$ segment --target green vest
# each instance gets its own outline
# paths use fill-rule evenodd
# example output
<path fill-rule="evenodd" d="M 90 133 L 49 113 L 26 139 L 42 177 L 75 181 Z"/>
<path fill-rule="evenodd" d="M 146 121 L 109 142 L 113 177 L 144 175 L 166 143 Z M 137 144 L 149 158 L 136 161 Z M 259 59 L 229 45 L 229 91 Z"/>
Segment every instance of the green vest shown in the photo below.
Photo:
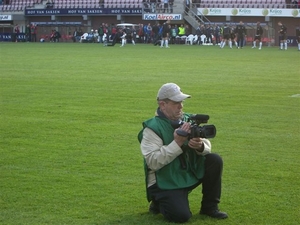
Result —
<path fill-rule="evenodd" d="M 179 29 L 179 35 L 185 35 L 185 29 L 186 28 L 182 27 L 177 28 Z"/>
<path fill-rule="evenodd" d="M 167 190 L 184 188 L 189 187 L 197 183 L 204 175 L 204 163 L 205 157 L 196 154 L 195 150 L 188 147 L 187 142 L 181 147 L 184 153 L 180 156 L 173 160 L 172 162 L 155 172 L 156 176 L 156 181 L 159 188 Z M 143 127 L 138 136 L 138 138 L 141 143 L 143 130 L 147 127 L 154 131 L 163 141 L 163 145 L 167 145 L 171 143 L 174 139 L 173 132 L 174 134 L 174 129 L 172 125 L 170 120 L 156 116 L 144 122 L 143 123 Z M 145 162 L 145 166 L 146 184 L 147 182 L 148 168 Z M 180 157 L 182 158 L 187 168 L 182 168 Z M 185 113 L 185 120 L 190 116 Z"/>

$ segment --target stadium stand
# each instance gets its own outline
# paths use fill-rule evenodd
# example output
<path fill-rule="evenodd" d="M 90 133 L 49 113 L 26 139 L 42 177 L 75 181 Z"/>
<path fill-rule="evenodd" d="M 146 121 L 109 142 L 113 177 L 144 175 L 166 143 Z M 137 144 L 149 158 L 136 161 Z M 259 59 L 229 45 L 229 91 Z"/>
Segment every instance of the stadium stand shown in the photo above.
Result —
<path fill-rule="evenodd" d="M 102 8 L 100 7 L 109 8 L 142 8 L 143 4 L 143 0 L 105 0 L 102 5 L 99 0 L 55 0 L 54 3 L 54 8 Z M 199 6 L 201 8 L 288 8 L 285 0 L 269 0 L 265 1 L 261 0 L 202 0 Z M 22 11 L 26 8 L 34 8 L 36 4 L 44 4 L 45 1 L 41 0 L 10 0 L 10 4 L 4 4 L 0 5 L 0 11 Z"/>
<path fill-rule="evenodd" d="M 42 0 L 10 0 L 9 3 L 10 4 L 2 4 L 2 11 L 22 11 L 26 8 L 33 8 L 34 6 L 34 4 L 41 4 L 42 2 Z M 1 7 L 0 10 L 1 12 Z"/>
<path fill-rule="evenodd" d="M 286 8 L 286 0 L 269 0 L 265 1 L 261 0 L 202 0 L 200 6 L 202 8 Z"/>

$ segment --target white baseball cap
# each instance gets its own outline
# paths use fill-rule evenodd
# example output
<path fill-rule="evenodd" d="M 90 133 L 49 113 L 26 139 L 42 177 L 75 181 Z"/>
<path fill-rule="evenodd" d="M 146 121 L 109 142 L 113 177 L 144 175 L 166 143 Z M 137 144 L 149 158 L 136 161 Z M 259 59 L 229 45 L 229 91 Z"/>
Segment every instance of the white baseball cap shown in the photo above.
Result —
<path fill-rule="evenodd" d="M 177 84 L 173 83 L 167 83 L 163 85 L 162 86 L 159 90 L 157 96 L 157 100 L 169 99 L 176 102 L 180 102 L 186 99 L 191 97 L 191 95 L 188 95 L 181 92 L 180 88 Z"/>

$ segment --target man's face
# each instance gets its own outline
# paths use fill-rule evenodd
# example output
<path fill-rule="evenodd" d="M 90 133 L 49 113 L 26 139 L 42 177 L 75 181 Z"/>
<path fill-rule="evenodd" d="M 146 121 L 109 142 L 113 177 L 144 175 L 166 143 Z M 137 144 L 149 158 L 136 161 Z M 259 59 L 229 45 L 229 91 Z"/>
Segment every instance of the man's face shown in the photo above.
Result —
<path fill-rule="evenodd" d="M 165 115 L 168 119 L 173 120 L 177 120 L 182 118 L 183 113 L 182 108 L 183 110 L 183 102 L 175 102 L 171 100 L 160 101 L 160 108 L 161 110 Z"/>

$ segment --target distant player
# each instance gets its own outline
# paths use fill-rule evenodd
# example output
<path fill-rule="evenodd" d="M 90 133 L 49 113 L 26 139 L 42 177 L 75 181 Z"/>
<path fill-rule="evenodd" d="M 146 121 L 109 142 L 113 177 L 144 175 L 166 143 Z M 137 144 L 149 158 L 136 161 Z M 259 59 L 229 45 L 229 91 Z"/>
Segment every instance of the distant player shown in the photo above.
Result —
<path fill-rule="evenodd" d="M 231 29 L 231 36 L 230 34 L 232 43 L 234 43 L 234 44 L 238 49 L 238 44 L 236 40 L 235 28 L 233 26 Z"/>
<path fill-rule="evenodd" d="M 163 48 L 165 44 L 166 49 L 167 48 L 169 48 L 168 42 L 170 34 L 170 30 L 171 30 L 169 25 L 170 23 L 169 19 L 168 21 L 165 22 L 162 26 L 163 26 L 162 29 L 162 35 L 161 46 L 159 47 Z"/>
<path fill-rule="evenodd" d="M 232 48 L 231 34 L 231 30 L 230 28 L 226 23 L 223 28 L 223 35 L 222 40 L 220 44 L 220 48 L 224 48 L 224 47 L 226 44 L 227 41 L 230 48 Z"/>
<path fill-rule="evenodd" d="M 122 34 L 120 38 L 121 38 L 121 43 L 122 43 L 120 47 L 124 47 L 124 46 L 126 43 L 126 37 L 127 35 L 124 27 L 124 31 L 123 29 Z"/>
<path fill-rule="evenodd" d="M 108 38 L 106 33 L 104 33 L 102 38 L 103 46 L 107 46 Z"/>
<path fill-rule="evenodd" d="M 300 51 L 300 28 L 299 26 L 296 30 L 296 40 L 298 44 L 298 51 Z"/>
<path fill-rule="evenodd" d="M 280 50 L 283 50 L 283 45 L 284 47 L 284 49 L 287 50 L 287 35 L 286 37 L 287 31 L 287 27 L 279 21 L 278 24 L 280 27 L 278 33 L 279 33 L 280 45 Z"/>
<path fill-rule="evenodd" d="M 261 40 L 263 32 L 263 28 L 261 27 L 260 22 L 257 22 L 256 32 L 255 35 L 253 43 L 253 47 L 251 48 L 256 48 L 256 42 L 259 41 L 259 50 L 261 50 L 262 46 L 262 42 Z"/>
<path fill-rule="evenodd" d="M 137 36 L 136 29 L 133 27 L 129 30 L 131 42 L 134 46 L 135 45 L 136 39 L 136 34 Z"/>

